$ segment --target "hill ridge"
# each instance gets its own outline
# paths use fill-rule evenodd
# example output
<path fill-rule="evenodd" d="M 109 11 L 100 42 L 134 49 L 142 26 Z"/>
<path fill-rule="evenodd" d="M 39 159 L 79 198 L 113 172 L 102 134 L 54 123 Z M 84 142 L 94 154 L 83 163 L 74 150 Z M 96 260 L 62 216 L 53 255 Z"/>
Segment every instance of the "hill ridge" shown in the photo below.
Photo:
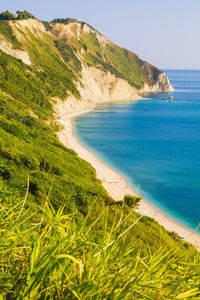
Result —
<path fill-rule="evenodd" d="M 139 56 L 126 49 L 118 47 L 108 40 L 107 38 L 85 22 L 79 22 L 75 20 L 71 21 L 66 24 L 59 22 L 45 23 L 33 18 L 30 19 L 10 21 L 1 21 L 5 27 L 10 27 L 2 31 L 0 25 L 0 48 L 9 54 L 21 59 L 24 63 L 35 66 L 37 68 L 41 69 L 40 62 L 33 57 L 32 48 L 35 47 L 40 50 L 41 46 L 46 47 L 50 47 L 51 55 L 59 57 L 75 75 L 77 82 L 81 82 L 84 75 L 82 70 L 93 68 L 100 70 L 108 74 L 110 73 L 116 77 L 114 81 L 126 80 L 127 95 L 131 87 L 133 88 L 130 97 L 124 97 L 132 100 L 137 93 L 148 92 L 165 92 L 174 91 L 165 73 L 153 66 L 149 63 L 140 59 Z M 89 87 L 86 84 L 84 93 L 79 97 L 84 100 Z M 104 95 L 105 101 L 114 100 L 112 95 L 107 96 L 108 93 Z M 93 96 L 86 99 L 96 103 L 98 100 L 98 93 L 96 100 Z M 111 89 L 107 84 L 107 92 Z M 42 58 L 44 53 L 38 53 Z M 73 96 L 76 98 L 80 92 Z M 121 97 L 117 97 L 116 100 L 122 99 Z M 100 82 L 99 88 L 103 85 Z M 10 30 L 9 35 L 6 33 Z M 50 75 L 47 72 L 46 76 Z"/>

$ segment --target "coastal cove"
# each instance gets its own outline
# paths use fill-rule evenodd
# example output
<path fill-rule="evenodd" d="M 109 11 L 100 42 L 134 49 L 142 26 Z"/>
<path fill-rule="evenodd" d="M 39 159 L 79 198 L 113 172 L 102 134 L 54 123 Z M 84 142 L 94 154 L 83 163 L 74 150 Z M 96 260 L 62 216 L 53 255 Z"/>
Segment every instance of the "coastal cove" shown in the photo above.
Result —
<path fill-rule="evenodd" d="M 108 163 L 108 160 L 93 147 L 89 146 L 81 136 L 81 143 L 80 140 L 80 134 L 77 129 L 77 124 L 79 124 L 80 118 L 85 118 L 91 121 L 90 116 L 94 115 L 98 111 L 106 108 L 107 111 L 109 107 L 116 107 L 121 108 L 125 105 L 137 105 L 137 103 L 142 103 L 150 100 L 144 100 L 137 102 L 117 103 L 108 104 L 97 107 L 97 109 L 89 113 L 89 110 L 62 116 L 60 122 L 66 128 L 59 133 L 59 139 L 64 144 L 77 152 L 79 156 L 87 161 L 96 169 L 97 177 L 101 180 L 104 187 L 111 196 L 116 200 L 121 200 L 125 194 L 129 193 L 134 194 L 135 192 L 134 186 L 128 177 L 128 185 L 127 182 L 127 176 L 125 181 L 124 177 L 124 173 L 114 171 L 113 168 L 118 171 L 121 171 L 112 164 Z M 183 226 L 188 224 L 185 224 L 179 219 L 177 223 L 177 218 L 174 219 L 169 210 L 166 210 L 161 206 L 154 202 L 149 201 L 149 198 L 143 196 L 143 200 L 140 206 L 140 213 L 146 215 L 155 219 L 168 230 L 177 232 L 182 238 L 196 246 L 200 246 L 200 238 L 198 234 L 191 234 L 193 230 L 190 228 L 193 226 Z M 105 125 L 104 121 L 100 115 L 98 119 L 101 126 Z M 75 128 L 72 127 L 72 118 L 75 118 L 74 121 Z M 159 95 L 166 98 L 166 94 Z M 107 166 L 111 164 L 111 168 Z M 77 139 L 77 133 L 79 139 Z M 74 133 L 75 130 L 76 136 Z"/>
<path fill-rule="evenodd" d="M 140 184 L 139 191 L 145 200 L 161 212 L 170 217 L 173 221 L 193 230 L 197 227 L 199 222 L 198 217 L 199 206 L 198 205 L 198 181 L 199 183 L 198 162 L 196 152 L 198 155 L 199 129 L 199 123 L 198 119 L 200 103 L 198 103 L 199 99 L 199 77 L 200 72 L 196 71 L 170 71 L 166 72 L 176 90 L 174 94 L 156 94 L 144 95 L 150 99 L 141 101 L 122 103 L 114 103 L 98 106 L 96 110 L 86 115 L 82 115 L 75 119 L 75 128 L 76 134 L 83 144 L 98 157 L 115 170 L 120 173 L 135 191 Z M 123 130 L 128 126 L 132 126 L 130 115 L 132 113 L 134 121 L 133 123 L 134 127 L 132 135 L 128 132 L 129 137 L 123 134 Z M 165 199 L 163 196 L 163 201 L 159 201 L 163 193 L 155 194 L 151 192 L 157 189 L 160 193 L 160 186 L 155 184 L 157 179 L 158 183 L 165 188 Z M 197 160 L 197 163 L 190 170 L 186 170 L 187 176 L 184 172 L 184 165 L 189 166 L 192 164 L 192 159 Z M 175 138 L 179 144 L 178 153 L 175 152 L 176 144 L 173 144 L 173 131 L 177 135 Z M 166 147 L 165 142 L 170 143 L 168 156 L 164 157 L 166 154 L 162 147 Z M 148 149 L 152 144 L 152 149 L 150 153 L 152 162 L 148 161 Z M 165 101 L 169 95 L 173 95 L 174 102 Z M 127 150 L 127 137 L 128 143 L 132 142 L 132 156 L 130 152 L 130 146 Z M 117 152 L 114 145 L 116 137 L 119 139 Z M 112 120 L 119 119 L 119 128 L 111 128 L 116 125 L 118 123 Z M 186 186 L 183 176 L 186 176 L 189 186 Z M 166 200 L 167 196 L 172 202 L 171 207 Z M 174 205 L 173 200 L 173 196 L 179 198 Z M 164 173 L 169 173 L 169 178 L 162 177 Z M 181 150 L 181 146 L 186 148 L 186 154 Z M 164 185 L 166 180 L 169 180 L 167 188 Z M 145 136 L 145 125 L 149 134 Z M 162 136 L 166 134 L 167 137 L 166 142 Z M 181 160 L 176 162 L 176 154 Z M 113 183 L 109 183 L 109 188 L 113 187 Z M 180 124 L 175 124 L 177 117 Z M 170 187 L 170 180 L 175 181 Z M 181 209 L 177 211 L 176 206 L 177 204 Z M 189 150 L 192 157 L 187 156 Z M 120 124 L 126 124 L 122 129 Z M 141 124 L 144 128 L 144 131 L 140 128 Z M 174 131 L 180 127 L 181 131 Z M 168 229 L 176 231 L 174 227 Z M 164 162 L 169 160 L 167 166 Z M 134 135 L 135 141 L 131 141 Z M 126 163 L 126 167 L 120 167 Z M 157 141 L 161 139 L 160 145 Z M 160 148 L 155 151 L 155 147 Z M 123 154 L 127 158 L 124 160 Z M 171 174 L 169 168 L 172 167 Z M 108 183 L 113 181 L 108 179 Z M 178 234 L 181 236 L 186 237 L 182 234 Z M 160 155 L 155 158 L 154 155 Z M 191 199 L 188 198 L 191 193 Z M 189 143 L 187 146 L 187 138 Z M 178 165 L 181 164 L 182 168 Z"/>

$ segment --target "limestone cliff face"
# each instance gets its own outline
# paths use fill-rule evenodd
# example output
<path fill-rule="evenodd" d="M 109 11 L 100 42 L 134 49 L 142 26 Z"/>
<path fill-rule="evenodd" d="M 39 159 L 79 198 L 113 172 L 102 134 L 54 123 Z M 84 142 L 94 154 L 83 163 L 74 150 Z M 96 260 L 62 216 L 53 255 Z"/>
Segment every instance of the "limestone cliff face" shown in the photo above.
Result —
<path fill-rule="evenodd" d="M 89 99 L 94 99 L 99 103 L 107 101 L 123 100 L 121 99 L 127 100 L 132 99 L 137 96 L 137 90 L 129 85 L 127 81 L 123 79 L 119 78 L 112 74 L 108 71 L 106 72 L 93 67 L 89 67 L 83 66 L 82 69 L 82 73 L 81 82 L 83 86 L 79 85 L 79 89 L 82 99 L 88 100 Z"/>
<path fill-rule="evenodd" d="M 159 73 L 159 79 L 156 84 L 152 85 L 152 86 L 145 84 L 144 88 L 138 91 L 137 89 L 132 87 L 127 81 L 120 78 L 118 78 L 109 72 L 105 72 L 93 67 L 89 67 L 83 66 L 82 69 L 81 83 L 78 84 L 78 88 L 81 96 L 81 100 L 77 101 L 75 97 L 71 96 L 67 98 L 64 102 L 58 99 L 57 100 L 57 104 L 55 107 L 56 112 L 60 115 L 84 111 L 82 110 L 93 109 L 97 105 L 102 103 L 120 101 L 137 100 L 141 99 L 141 94 L 146 93 L 160 93 L 168 91 L 169 92 L 173 92 L 174 90 L 168 78 L 165 73 Z"/>
<path fill-rule="evenodd" d="M 99 64 L 95 67 L 86 65 L 84 61 L 84 50 L 82 49 L 77 54 L 82 63 L 82 71 L 80 77 L 81 84 L 78 84 L 78 89 L 81 96 L 81 101 L 77 101 L 72 95 L 64 102 L 59 101 L 56 107 L 57 111 L 66 113 L 70 113 L 84 110 L 94 108 L 97 104 L 114 101 L 119 101 L 136 100 L 142 98 L 138 94 L 147 93 L 170 92 L 175 91 L 165 73 L 155 68 L 155 71 L 158 72 L 158 80 L 152 84 L 150 78 L 148 83 L 144 83 L 143 88 L 139 89 L 131 85 L 127 80 L 120 78 L 109 71 L 105 69 L 99 69 Z M 69 42 L 74 39 L 81 40 L 81 35 L 90 35 L 95 36 L 103 53 L 102 57 L 106 62 L 106 57 L 105 52 L 106 46 L 112 44 L 108 39 L 87 24 L 74 22 L 67 25 L 57 24 L 52 28 L 52 33 L 58 37 L 66 39 Z M 149 77 L 151 65 L 147 62 L 144 62 L 143 68 Z M 136 59 L 140 59 L 136 55 Z"/>
<path fill-rule="evenodd" d="M 14 48 L 12 44 L 0 37 L 0 49 L 6 53 L 17 58 L 22 60 L 25 64 L 30 65 L 31 63 L 28 53 L 22 50 Z"/>
<path fill-rule="evenodd" d="M 69 113 L 77 112 L 89 109 L 93 109 L 97 104 L 109 102 L 119 101 L 136 100 L 141 99 L 136 89 L 129 85 L 127 81 L 123 79 L 118 78 L 109 72 L 106 72 L 93 67 L 88 67 L 83 65 L 82 68 L 81 81 L 78 85 L 78 89 L 81 95 L 81 99 L 77 101 L 75 97 L 71 96 L 67 98 L 64 102 L 58 99 L 57 100 L 57 104 L 55 107 L 58 114 L 61 115 Z"/>
<path fill-rule="evenodd" d="M 174 92 L 174 89 L 169 80 L 167 76 L 164 72 L 162 72 L 158 75 L 158 79 L 156 83 L 152 85 L 145 84 L 143 88 L 142 88 L 140 92 L 145 93 L 159 93 L 170 92 Z"/>
<path fill-rule="evenodd" d="M 54 25 L 51 31 L 51 33 L 55 35 L 60 38 L 63 38 L 69 40 L 74 38 L 78 40 L 80 40 L 82 34 L 86 34 L 87 35 L 92 34 L 96 36 L 99 42 L 103 44 L 104 46 L 110 42 L 107 38 L 94 29 L 89 25 L 85 23 L 75 22 L 73 22 L 66 25 L 58 23 Z"/>
<path fill-rule="evenodd" d="M 71 71 L 73 84 L 75 84 L 80 96 L 78 100 L 69 90 L 68 96 L 64 102 L 58 101 L 58 109 L 66 112 L 73 112 L 95 107 L 99 103 L 114 101 L 135 100 L 140 98 L 139 94 L 143 93 L 172 92 L 173 88 L 165 73 L 153 66 L 149 63 L 142 60 L 135 54 L 125 49 L 119 47 L 110 42 L 108 39 L 86 23 L 76 22 L 71 22 L 67 24 L 55 23 L 49 24 L 50 29 L 46 29 L 43 23 L 35 19 L 13 21 L 8 22 L 14 35 L 22 45 L 21 49 L 16 49 L 8 39 L 0 33 L 0 49 L 8 54 L 20 59 L 26 64 L 32 66 L 34 73 L 34 69 L 48 76 L 48 66 L 46 67 L 46 51 L 53 57 L 55 65 L 54 71 L 55 75 L 57 71 L 56 63 L 59 69 L 61 64 L 65 64 L 68 74 Z"/>

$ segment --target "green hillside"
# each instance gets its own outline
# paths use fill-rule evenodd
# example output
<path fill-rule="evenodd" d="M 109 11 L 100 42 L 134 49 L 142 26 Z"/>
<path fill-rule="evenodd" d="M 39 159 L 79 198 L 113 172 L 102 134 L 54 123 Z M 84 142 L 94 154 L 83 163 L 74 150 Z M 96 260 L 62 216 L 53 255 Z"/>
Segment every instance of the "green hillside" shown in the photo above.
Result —
<path fill-rule="evenodd" d="M 127 50 L 117 46 L 112 43 L 107 44 L 104 48 L 100 43 L 95 35 L 91 33 L 89 34 L 84 34 L 80 37 L 80 41 L 81 45 L 85 51 L 85 60 L 88 65 L 94 66 L 99 68 L 103 70 L 107 70 L 118 77 L 122 78 L 128 81 L 130 85 L 138 89 L 143 88 L 145 83 L 152 84 L 156 83 L 158 76 L 161 72 L 160 70 L 146 62 L 142 61 L 137 55 Z"/>
<path fill-rule="evenodd" d="M 149 64 L 143 62 L 134 54 L 110 43 L 103 51 L 94 35 L 82 34 L 79 40 L 73 39 L 67 40 L 50 32 L 55 25 L 55 21 L 50 24 L 46 23 L 44 31 L 33 33 L 30 25 L 17 29 L 19 22 L 29 22 L 26 17 L 24 21 L 12 20 L 0 20 L 0 37 L 12 44 L 14 49 L 24 50 L 29 54 L 32 64 L 27 66 L 23 61 L 0 50 L 0 223 L 0 299 L 134 299 L 182 299 L 199 297 L 199 255 L 192 246 L 184 242 L 174 233 L 168 232 L 154 220 L 144 216 L 140 217 L 134 210 L 123 202 L 116 203 L 108 195 L 95 175 L 93 167 L 59 142 L 56 134 L 60 129 L 54 118 L 53 107 L 56 98 L 65 99 L 71 94 L 81 101 L 77 87 L 80 77 L 82 59 L 89 65 L 94 65 L 102 69 L 108 70 L 120 77 L 126 79 L 134 86 L 139 88 L 146 82 L 155 82 L 160 71 Z M 68 23 L 77 21 L 68 19 Z M 80 51 L 82 58 L 76 54 Z"/>

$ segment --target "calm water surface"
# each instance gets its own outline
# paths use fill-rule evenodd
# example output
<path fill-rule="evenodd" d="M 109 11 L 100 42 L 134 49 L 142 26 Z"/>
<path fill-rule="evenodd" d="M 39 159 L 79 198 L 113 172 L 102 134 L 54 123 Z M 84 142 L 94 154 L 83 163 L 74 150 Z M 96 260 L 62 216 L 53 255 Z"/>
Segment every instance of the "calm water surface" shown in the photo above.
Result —
<path fill-rule="evenodd" d="M 165 70 L 176 92 L 168 94 L 155 94 L 147 95 L 148 99 L 134 102 L 108 104 L 100 106 L 95 110 L 87 114 L 77 117 L 74 122 L 76 133 L 84 145 L 97 154 L 101 159 L 123 175 L 134 188 L 140 185 L 140 194 L 152 204 L 157 206 L 176 220 L 187 226 L 196 227 L 200 221 L 200 71 L 187 71 Z M 166 101 L 169 95 L 173 95 L 174 101 Z"/>

